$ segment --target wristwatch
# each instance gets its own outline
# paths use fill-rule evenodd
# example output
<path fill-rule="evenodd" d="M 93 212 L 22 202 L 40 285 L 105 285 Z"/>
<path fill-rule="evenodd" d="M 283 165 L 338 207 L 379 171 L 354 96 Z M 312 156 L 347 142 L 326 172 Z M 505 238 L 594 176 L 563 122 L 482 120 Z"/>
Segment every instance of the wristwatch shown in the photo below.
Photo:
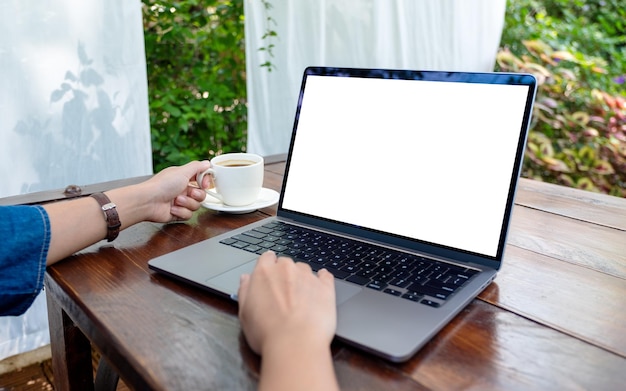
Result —
<path fill-rule="evenodd" d="M 90 196 L 98 201 L 104 214 L 105 220 L 107 223 L 107 236 L 106 238 L 108 242 L 113 241 L 118 235 L 120 230 L 121 224 L 117 210 L 115 204 L 111 202 L 109 198 L 103 193 L 94 193 Z"/>

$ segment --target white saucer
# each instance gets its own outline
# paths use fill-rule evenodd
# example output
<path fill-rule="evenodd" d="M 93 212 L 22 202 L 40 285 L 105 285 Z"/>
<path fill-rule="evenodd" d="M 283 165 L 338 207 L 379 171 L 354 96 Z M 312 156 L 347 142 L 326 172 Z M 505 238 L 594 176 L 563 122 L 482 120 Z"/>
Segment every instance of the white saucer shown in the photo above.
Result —
<path fill-rule="evenodd" d="M 252 204 L 241 206 L 231 206 L 225 205 L 216 199 L 208 195 L 206 196 L 205 201 L 202 202 L 202 206 L 212 210 L 228 213 L 239 214 L 251 213 L 259 209 L 271 206 L 277 203 L 279 199 L 279 193 L 271 189 L 266 188 L 262 188 L 259 194 L 257 201 Z"/>

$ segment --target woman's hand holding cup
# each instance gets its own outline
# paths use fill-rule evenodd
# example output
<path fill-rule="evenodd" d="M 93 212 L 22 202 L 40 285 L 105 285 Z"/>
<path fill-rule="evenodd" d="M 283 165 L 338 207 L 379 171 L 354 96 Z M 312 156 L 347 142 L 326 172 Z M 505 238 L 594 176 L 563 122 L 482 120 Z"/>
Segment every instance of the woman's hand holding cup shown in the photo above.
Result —
<path fill-rule="evenodd" d="M 196 176 L 197 183 L 202 186 L 204 175 L 211 175 L 216 189 L 204 189 L 207 194 L 226 205 L 233 206 L 243 206 L 252 204 L 257 200 L 263 184 L 264 166 L 264 161 L 262 157 L 258 155 L 249 153 L 229 153 L 214 157 L 211 161 L 211 167 Z"/>

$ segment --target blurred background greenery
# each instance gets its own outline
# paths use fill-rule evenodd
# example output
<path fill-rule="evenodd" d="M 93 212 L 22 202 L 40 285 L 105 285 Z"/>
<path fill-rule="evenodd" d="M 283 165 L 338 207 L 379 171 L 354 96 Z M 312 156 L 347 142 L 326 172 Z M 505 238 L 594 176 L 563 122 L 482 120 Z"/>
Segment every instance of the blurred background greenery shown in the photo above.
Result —
<path fill-rule="evenodd" d="M 223 152 L 240 151 L 245 149 L 247 123 L 243 0 L 193 0 L 171 1 L 143 0 L 143 9 L 153 161 L 155 172 L 169 166 L 182 164 L 195 159 L 207 159 Z"/>
<path fill-rule="evenodd" d="M 626 197 L 626 10 L 622 0 L 508 0 L 505 24 L 495 71 L 532 72 L 540 82 L 522 175 L 526 177 L 619 196 Z M 143 8 L 148 77 L 153 156 L 155 171 L 193 159 L 205 159 L 224 152 L 245 150 L 247 126 L 243 0 L 192 0 L 170 1 L 143 0 Z M 272 1 L 259 0 L 270 6 Z"/>
<path fill-rule="evenodd" d="M 540 82 L 530 130 L 522 176 L 588 190 L 626 197 L 626 9 L 622 0 L 508 0 L 506 20 L 495 70 L 534 73 Z"/>

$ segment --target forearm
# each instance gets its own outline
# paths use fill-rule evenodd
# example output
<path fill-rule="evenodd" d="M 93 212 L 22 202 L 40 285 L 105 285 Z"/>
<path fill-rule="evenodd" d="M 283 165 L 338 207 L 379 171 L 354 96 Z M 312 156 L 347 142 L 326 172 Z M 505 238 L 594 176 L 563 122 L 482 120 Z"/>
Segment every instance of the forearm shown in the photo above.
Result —
<path fill-rule="evenodd" d="M 270 344 L 268 349 L 262 354 L 261 373 L 258 391 L 291 390 L 322 390 L 326 391 L 339 390 L 334 370 L 330 348 L 322 344 L 317 344 L 310 341 L 301 341 L 294 343 L 287 341 L 282 344 Z"/>
<path fill-rule="evenodd" d="M 96 200 L 90 196 L 68 201 L 48 204 L 44 206 L 50 218 L 51 232 L 51 238 L 47 261 L 48 266 L 80 250 L 105 238 L 107 234 L 107 226 L 102 209 Z M 116 206 L 123 229 L 142 221 L 149 214 L 146 210 L 147 204 L 138 190 L 132 186 L 104 192 Z"/>

